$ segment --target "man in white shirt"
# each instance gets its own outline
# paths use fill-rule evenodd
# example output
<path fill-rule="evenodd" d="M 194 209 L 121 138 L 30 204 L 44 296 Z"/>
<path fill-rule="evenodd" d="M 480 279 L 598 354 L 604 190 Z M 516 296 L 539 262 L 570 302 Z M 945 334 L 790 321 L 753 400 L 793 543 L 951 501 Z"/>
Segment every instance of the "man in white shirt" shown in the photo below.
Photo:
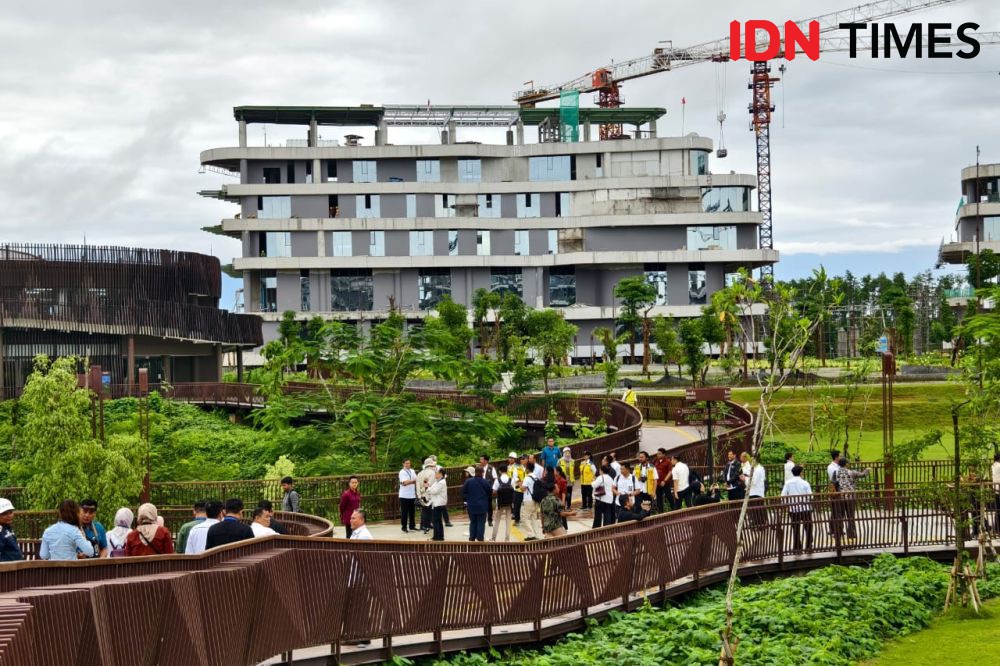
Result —
<path fill-rule="evenodd" d="M 255 538 L 276 535 L 277 533 L 270 526 L 270 513 L 266 511 L 263 507 L 259 506 L 254 510 L 251 528 Z"/>
<path fill-rule="evenodd" d="M 784 474 L 783 483 L 786 483 L 793 478 L 792 470 L 795 465 L 793 452 L 786 452 L 785 457 L 784 470 Z"/>
<path fill-rule="evenodd" d="M 690 470 L 688 466 L 678 458 L 675 452 L 671 457 L 673 465 L 672 469 L 673 483 L 674 485 L 672 503 L 675 510 L 681 508 L 682 504 L 689 507 L 693 505 L 693 500 L 689 483 L 690 475 Z"/>
<path fill-rule="evenodd" d="M 417 474 L 412 468 L 411 459 L 405 459 L 398 475 L 399 479 L 399 489 L 398 494 L 400 509 L 402 532 L 416 531 L 415 519 Z"/>
<path fill-rule="evenodd" d="M 219 523 L 223 512 L 223 503 L 217 500 L 213 500 L 206 503 L 206 519 L 198 523 L 189 533 L 185 548 L 185 553 L 190 555 L 199 554 L 205 551 L 208 531 L 211 526 Z"/>
<path fill-rule="evenodd" d="M 634 497 L 638 492 L 636 486 L 636 478 L 632 475 L 630 465 L 626 463 L 621 465 L 621 472 L 616 480 L 616 487 L 618 492 L 616 500 L 616 504 L 620 506 L 624 505 L 626 497 L 630 496 Z"/>
<path fill-rule="evenodd" d="M 528 462 L 534 464 L 533 470 L 531 474 L 535 479 L 539 480 L 543 478 L 544 466 L 540 460 L 533 454 L 529 454 L 528 458 Z"/>
<path fill-rule="evenodd" d="M 594 502 L 594 520 L 591 528 L 597 528 L 614 524 L 616 520 L 615 505 L 615 491 L 614 480 L 610 473 L 610 466 L 605 466 L 593 480 Z"/>
<path fill-rule="evenodd" d="M 542 465 L 532 461 L 533 456 L 529 456 L 529 461 L 526 466 L 526 475 L 523 481 L 523 501 L 521 509 L 521 519 L 519 527 L 526 533 L 525 541 L 537 540 L 542 538 L 542 532 L 538 507 L 532 496 L 534 485 L 541 482 L 540 477 L 536 477 L 536 472 Z"/>
<path fill-rule="evenodd" d="M 366 517 L 364 509 L 357 509 L 352 514 L 350 518 L 350 525 L 353 531 L 348 539 L 355 540 L 374 540 L 366 525 Z"/>
<path fill-rule="evenodd" d="M 753 462 L 747 493 L 751 500 L 757 499 L 762 500 L 766 491 L 766 470 L 758 461 Z M 768 521 L 767 510 L 765 506 L 751 506 L 748 510 L 748 518 L 752 525 L 761 526 L 766 525 Z"/>
<path fill-rule="evenodd" d="M 829 483 L 832 484 L 835 482 L 837 474 L 840 468 L 839 464 L 840 452 L 837 450 L 831 450 L 831 462 L 827 468 L 827 474 Z"/>
<path fill-rule="evenodd" d="M 617 461 L 614 452 L 608 455 L 610 460 L 610 465 L 613 471 L 615 478 L 621 474 L 621 464 Z"/>
<path fill-rule="evenodd" d="M 492 489 L 497 479 L 497 475 L 496 468 L 490 462 L 489 456 L 485 455 L 480 455 L 480 466 L 483 470 L 483 478 Z M 494 500 L 492 495 L 489 500 L 487 515 L 487 526 L 493 526 L 494 508 Z"/>
<path fill-rule="evenodd" d="M 806 550 L 813 549 L 813 532 L 811 500 L 812 496 L 812 490 L 809 482 L 801 478 L 803 467 L 795 464 L 792 469 L 792 478 L 785 483 L 781 492 L 781 496 L 788 499 L 783 500 L 788 507 L 795 550 L 801 550 L 802 546 L 801 534 L 804 530 Z"/>

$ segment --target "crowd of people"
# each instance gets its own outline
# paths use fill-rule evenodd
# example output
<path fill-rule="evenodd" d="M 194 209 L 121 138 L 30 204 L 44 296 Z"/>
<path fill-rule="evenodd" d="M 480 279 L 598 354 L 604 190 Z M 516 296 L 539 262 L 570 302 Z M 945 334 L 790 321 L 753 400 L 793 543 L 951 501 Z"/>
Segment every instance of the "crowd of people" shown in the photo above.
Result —
<path fill-rule="evenodd" d="M 69 499 L 62 501 L 57 509 L 57 520 L 43 531 L 38 548 L 38 557 L 43 560 L 62 561 L 172 554 L 199 554 L 208 549 L 248 539 L 286 533 L 284 526 L 274 519 L 274 506 L 268 499 L 260 500 L 251 512 L 252 520 L 248 525 L 244 521 L 245 504 L 238 498 L 197 501 L 192 506 L 192 519 L 180 527 L 175 541 L 154 504 L 142 503 L 134 514 L 130 507 L 119 508 L 114 515 L 114 526 L 110 531 L 97 519 L 98 501 L 88 498 L 80 501 Z M 15 562 L 25 559 L 13 527 L 15 507 L 8 499 L 0 498 L 0 562 Z M 282 510 L 298 512 L 299 497 L 289 476 L 281 481 L 283 491 Z"/>

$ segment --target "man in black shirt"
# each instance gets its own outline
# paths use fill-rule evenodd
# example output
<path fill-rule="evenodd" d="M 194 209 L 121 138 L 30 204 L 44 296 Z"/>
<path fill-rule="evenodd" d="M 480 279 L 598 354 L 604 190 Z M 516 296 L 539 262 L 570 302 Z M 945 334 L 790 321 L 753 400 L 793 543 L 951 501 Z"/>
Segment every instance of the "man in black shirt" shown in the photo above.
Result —
<path fill-rule="evenodd" d="M 225 501 L 225 517 L 221 522 L 211 526 L 208 531 L 206 549 L 255 538 L 250 526 L 243 524 L 241 520 L 244 507 L 242 500 L 235 498 Z"/>

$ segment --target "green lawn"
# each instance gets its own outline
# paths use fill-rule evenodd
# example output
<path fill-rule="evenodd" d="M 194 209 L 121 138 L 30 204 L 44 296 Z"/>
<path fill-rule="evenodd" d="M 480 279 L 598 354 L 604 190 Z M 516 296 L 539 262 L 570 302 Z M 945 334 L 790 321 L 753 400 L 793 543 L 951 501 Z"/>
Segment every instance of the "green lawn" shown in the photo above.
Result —
<path fill-rule="evenodd" d="M 883 450 L 882 433 L 879 425 L 877 429 L 864 432 L 862 436 L 860 451 L 861 459 L 865 461 L 879 460 L 883 458 Z M 950 434 L 950 430 L 945 430 L 940 426 L 934 426 L 944 431 L 943 445 L 928 448 L 923 453 L 922 458 L 926 460 L 937 460 L 950 457 L 952 454 Z M 775 431 L 772 439 L 793 446 L 798 449 L 804 451 L 808 450 L 809 436 L 808 432 L 798 432 L 788 433 Z M 926 433 L 928 430 L 901 430 L 897 429 L 894 433 L 894 442 L 898 444 Z M 827 450 L 827 445 L 823 441 L 813 445 L 816 450 Z M 851 457 L 858 451 L 856 440 L 851 441 Z"/>
<path fill-rule="evenodd" d="M 970 609 L 956 608 L 936 618 L 929 628 L 903 637 L 887 644 L 881 653 L 875 659 L 864 662 L 866 666 L 916 666 L 922 665 L 941 666 L 978 666 L 996 662 L 1000 653 L 1000 599 L 985 602 L 985 611 L 978 616 Z"/>

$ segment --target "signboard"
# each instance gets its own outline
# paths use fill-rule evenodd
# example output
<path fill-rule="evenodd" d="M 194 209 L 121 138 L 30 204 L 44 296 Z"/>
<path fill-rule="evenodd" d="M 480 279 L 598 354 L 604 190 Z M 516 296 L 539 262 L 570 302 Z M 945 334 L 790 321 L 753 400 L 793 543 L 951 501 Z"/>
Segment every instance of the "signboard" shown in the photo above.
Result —
<path fill-rule="evenodd" d="M 731 389 L 728 387 L 712 387 L 708 388 L 686 388 L 685 397 L 687 401 L 718 401 L 729 400 L 731 396 Z"/>
<path fill-rule="evenodd" d="M 876 347 L 876 353 L 888 353 L 888 336 L 881 336 L 878 340 Z"/>
<path fill-rule="evenodd" d="M 724 426 L 735 427 L 744 425 L 743 421 L 730 417 L 718 419 L 714 418 L 712 420 L 712 426 Z M 698 418 L 696 419 L 686 419 L 682 421 L 677 421 L 682 425 L 699 427 L 708 426 L 708 421 L 704 418 Z"/>

